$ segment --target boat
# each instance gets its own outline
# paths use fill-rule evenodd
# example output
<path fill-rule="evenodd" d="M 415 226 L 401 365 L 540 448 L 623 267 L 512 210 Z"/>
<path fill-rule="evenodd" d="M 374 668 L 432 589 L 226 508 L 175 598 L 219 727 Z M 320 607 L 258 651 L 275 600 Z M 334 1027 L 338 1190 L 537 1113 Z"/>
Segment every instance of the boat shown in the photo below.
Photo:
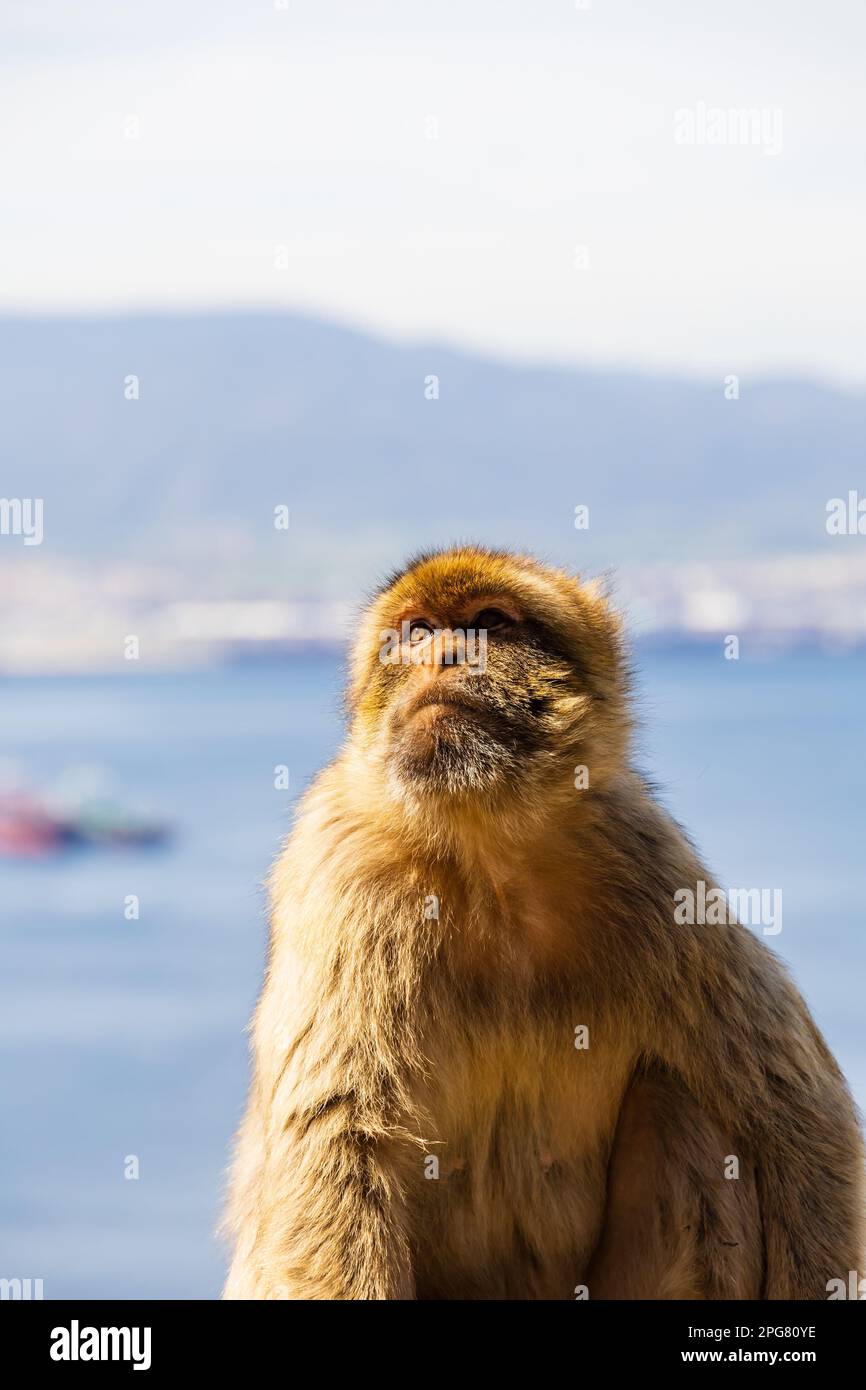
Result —
<path fill-rule="evenodd" d="M 106 848 L 149 847 L 163 845 L 171 838 L 172 830 L 167 822 L 135 811 L 107 798 L 85 798 L 72 802 L 57 801 L 26 792 L 0 793 L 0 856 L 8 858 L 35 858 L 58 853 L 76 847 Z"/>

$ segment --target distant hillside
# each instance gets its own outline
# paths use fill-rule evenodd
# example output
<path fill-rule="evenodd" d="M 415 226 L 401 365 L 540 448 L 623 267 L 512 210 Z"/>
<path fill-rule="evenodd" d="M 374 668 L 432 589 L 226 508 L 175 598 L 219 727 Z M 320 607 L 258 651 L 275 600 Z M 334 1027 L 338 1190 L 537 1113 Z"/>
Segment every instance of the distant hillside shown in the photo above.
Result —
<path fill-rule="evenodd" d="M 806 383 L 740 380 L 740 400 L 725 400 L 722 381 L 706 384 L 617 374 L 507 366 L 436 346 L 404 347 L 298 316 L 221 314 L 209 316 L 42 320 L 0 319 L 0 403 L 3 437 L 0 495 L 45 498 L 45 553 L 113 563 L 124 558 L 173 564 L 215 591 L 240 591 L 276 581 L 287 593 L 347 594 L 418 547 L 462 537 L 526 547 L 582 568 L 666 560 L 727 559 L 825 547 L 825 503 L 862 479 L 866 424 L 866 398 Z M 292 510 L 289 536 L 273 532 L 273 507 L 283 502 Z M 590 530 L 574 530 L 574 505 L 590 506 Z M 140 400 L 124 399 L 124 379 L 139 376 Z M 439 400 L 425 400 L 425 377 L 439 377 Z"/>

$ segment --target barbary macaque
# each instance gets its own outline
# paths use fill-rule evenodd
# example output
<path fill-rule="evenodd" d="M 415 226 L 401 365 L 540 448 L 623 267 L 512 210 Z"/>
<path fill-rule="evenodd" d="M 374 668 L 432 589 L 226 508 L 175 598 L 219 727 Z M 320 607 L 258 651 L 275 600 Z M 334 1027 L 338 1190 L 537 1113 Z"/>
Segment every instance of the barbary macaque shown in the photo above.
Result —
<path fill-rule="evenodd" d="M 235 1251 L 224 1296 L 239 1299 L 825 1299 L 829 1281 L 861 1267 L 863 1154 L 856 1113 L 841 1073 L 783 966 L 757 935 L 735 921 L 687 925 L 675 920 L 677 894 L 714 880 L 631 762 L 629 680 L 619 621 L 601 591 L 529 558 L 465 547 L 418 558 L 377 593 L 359 627 L 352 656 L 345 747 L 307 793 L 270 882 L 270 945 L 265 985 L 254 1019 L 254 1075 L 233 1169 L 228 1220 Z"/>

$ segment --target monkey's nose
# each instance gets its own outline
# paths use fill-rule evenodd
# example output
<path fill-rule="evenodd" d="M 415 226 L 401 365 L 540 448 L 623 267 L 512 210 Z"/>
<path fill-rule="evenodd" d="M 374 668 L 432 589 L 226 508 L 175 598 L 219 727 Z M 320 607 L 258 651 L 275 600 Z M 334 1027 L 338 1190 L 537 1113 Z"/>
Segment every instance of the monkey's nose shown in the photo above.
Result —
<path fill-rule="evenodd" d="M 449 628 L 438 630 L 433 636 L 430 655 L 430 664 L 437 668 L 448 666 L 465 664 L 466 658 L 466 646 L 462 633 L 457 633 Z"/>

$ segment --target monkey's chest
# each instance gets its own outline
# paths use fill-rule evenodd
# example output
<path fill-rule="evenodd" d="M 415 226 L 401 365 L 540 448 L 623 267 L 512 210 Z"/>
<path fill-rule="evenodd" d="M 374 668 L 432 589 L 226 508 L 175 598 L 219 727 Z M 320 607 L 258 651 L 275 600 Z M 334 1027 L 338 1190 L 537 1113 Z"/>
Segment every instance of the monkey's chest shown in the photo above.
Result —
<path fill-rule="evenodd" d="M 443 1060 L 442 1070 L 424 1101 L 434 1129 L 409 1183 L 410 1218 L 419 1298 L 572 1298 L 599 1236 L 604 1207 L 607 1163 L 621 1091 L 612 1057 L 575 1056 L 571 1039 L 532 1034 L 513 1046 L 501 1035 L 488 1037 L 486 1048 L 478 1034 L 470 1048 Z"/>

